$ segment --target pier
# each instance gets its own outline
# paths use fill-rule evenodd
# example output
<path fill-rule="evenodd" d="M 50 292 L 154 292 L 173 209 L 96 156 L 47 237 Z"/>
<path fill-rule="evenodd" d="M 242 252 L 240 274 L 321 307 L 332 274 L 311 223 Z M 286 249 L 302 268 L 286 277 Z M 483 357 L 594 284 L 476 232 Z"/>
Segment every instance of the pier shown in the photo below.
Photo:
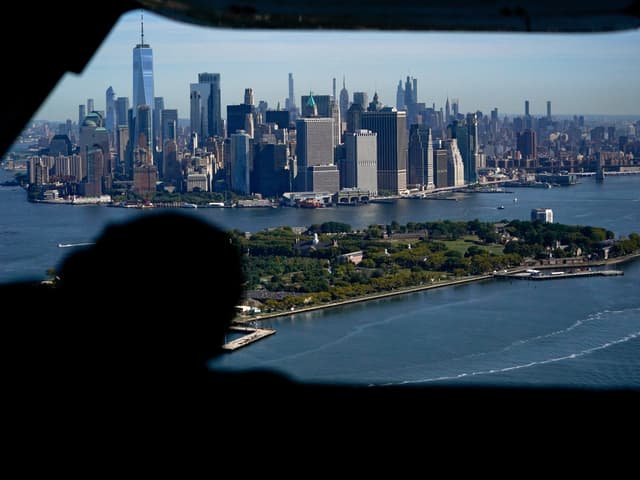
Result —
<path fill-rule="evenodd" d="M 239 332 L 243 332 L 247 333 L 239 338 L 226 343 L 222 346 L 223 350 L 230 352 L 251 344 L 266 337 L 276 333 L 276 329 L 271 329 L 255 328 L 243 326 L 238 326 L 234 325 L 229 328 L 230 331 Z"/>
<path fill-rule="evenodd" d="M 617 276 L 624 275 L 624 272 L 620 270 L 587 270 L 585 271 L 563 272 L 551 272 L 548 274 L 543 274 L 539 272 L 533 272 L 529 271 L 512 273 L 497 273 L 493 275 L 498 278 L 504 278 L 526 280 L 548 280 L 568 278 L 599 276 Z"/>

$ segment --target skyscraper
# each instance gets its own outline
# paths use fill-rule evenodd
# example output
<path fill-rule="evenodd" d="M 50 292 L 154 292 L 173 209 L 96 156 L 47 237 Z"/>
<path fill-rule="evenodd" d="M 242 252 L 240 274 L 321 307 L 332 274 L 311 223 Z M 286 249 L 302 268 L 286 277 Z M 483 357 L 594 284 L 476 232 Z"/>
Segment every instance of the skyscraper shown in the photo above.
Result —
<path fill-rule="evenodd" d="M 78 115 L 78 127 L 79 129 L 82 125 L 86 116 L 86 107 L 83 103 L 78 106 L 79 117 Z"/>
<path fill-rule="evenodd" d="M 133 103 L 132 105 L 134 118 L 136 118 L 139 105 L 148 105 L 150 109 L 153 107 L 154 92 L 153 69 L 153 53 L 150 45 L 144 43 L 144 34 L 142 18 L 141 16 L 141 36 L 140 43 L 135 46 L 133 50 Z"/>
<path fill-rule="evenodd" d="M 460 151 L 458 148 L 457 139 L 454 138 L 447 141 L 446 147 L 447 149 L 447 162 L 448 186 L 463 186 L 465 182 L 464 177 L 465 177 L 463 161 Z"/>
<path fill-rule="evenodd" d="M 128 126 L 128 119 L 129 101 L 128 97 L 118 97 L 115 102 L 116 126 Z"/>
<path fill-rule="evenodd" d="M 377 134 L 367 130 L 360 130 L 345 134 L 345 144 L 346 156 L 340 173 L 341 185 L 347 188 L 354 187 L 370 191 L 373 196 L 377 195 L 378 188 L 377 181 Z"/>
<path fill-rule="evenodd" d="M 334 127 L 332 118 L 316 118 L 301 118 L 296 121 L 297 156 L 298 172 L 299 179 L 298 190 L 307 190 L 307 169 L 313 166 L 333 164 L 334 154 Z"/>
<path fill-rule="evenodd" d="M 231 134 L 231 152 L 232 190 L 243 195 L 247 195 L 250 193 L 251 139 L 246 132 L 239 130 L 238 132 Z"/>
<path fill-rule="evenodd" d="M 399 80 L 398 87 L 397 85 L 396 100 L 396 108 L 399 110 L 405 110 L 406 105 L 405 100 L 405 89 L 404 91 L 402 80 Z"/>
<path fill-rule="evenodd" d="M 221 104 L 220 73 L 205 73 L 198 74 L 198 83 L 194 83 L 190 85 L 191 118 L 191 129 L 192 133 L 197 133 L 200 138 L 206 138 L 210 136 L 223 136 L 223 127 L 221 113 Z"/>
<path fill-rule="evenodd" d="M 95 99 L 89 98 L 87 100 L 87 112 L 88 114 L 94 111 L 95 111 L 95 107 L 94 100 Z"/>
<path fill-rule="evenodd" d="M 288 96 L 287 100 L 285 104 L 285 108 L 290 111 L 290 110 L 295 109 L 294 83 L 293 77 L 292 73 L 288 73 Z"/>
<path fill-rule="evenodd" d="M 358 104 L 362 106 L 363 110 L 366 110 L 368 106 L 368 94 L 365 92 L 354 92 L 353 95 L 353 103 Z"/>
<path fill-rule="evenodd" d="M 340 119 L 344 122 L 347 116 L 347 112 L 349 108 L 349 95 L 345 83 L 345 79 L 343 76 L 343 86 L 340 92 L 339 102 L 340 112 Z"/>
<path fill-rule="evenodd" d="M 526 165 L 526 160 L 535 160 L 537 157 L 536 135 L 535 130 L 527 129 L 522 132 L 517 134 L 517 149 L 522 155 L 522 157 Z"/>
<path fill-rule="evenodd" d="M 115 93 L 111 85 L 106 91 L 106 105 L 105 109 L 106 113 L 105 124 L 106 129 L 111 133 L 115 132 L 116 122 L 116 114 Z"/>
<path fill-rule="evenodd" d="M 164 109 L 164 97 L 154 97 L 152 125 L 153 129 L 153 135 L 154 143 L 153 141 L 154 150 L 161 150 L 162 146 L 162 134 L 161 117 L 161 113 Z"/>
<path fill-rule="evenodd" d="M 530 105 L 528 100 L 525 100 L 525 116 L 528 117 L 530 116 Z"/>
<path fill-rule="evenodd" d="M 134 156 L 136 159 L 135 163 L 146 163 L 153 164 L 152 135 L 152 120 L 151 107 L 148 105 L 139 105 L 136 109 L 135 131 L 134 138 Z"/>
<path fill-rule="evenodd" d="M 424 189 L 431 189 L 435 188 L 434 181 L 433 147 L 432 130 L 425 125 L 419 125 L 413 124 L 410 129 L 408 152 L 407 179 L 408 185 L 418 185 Z"/>
<path fill-rule="evenodd" d="M 406 189 L 407 134 L 406 127 L 406 112 L 398 111 L 394 108 L 388 107 L 375 111 L 362 112 L 362 128 L 377 133 L 377 150 L 378 158 L 377 163 L 378 191 L 384 190 L 388 192 L 398 193 Z M 373 101 L 377 101 L 376 95 Z"/>
<path fill-rule="evenodd" d="M 245 89 L 244 98 L 244 104 L 247 105 L 254 106 L 254 96 L 253 89 L 251 88 L 247 88 Z"/>
<path fill-rule="evenodd" d="M 177 135 L 178 110 L 174 109 L 164 109 L 161 113 L 161 136 L 163 144 L 168 141 L 177 141 Z"/>
<path fill-rule="evenodd" d="M 551 101 L 547 101 L 546 106 L 547 104 L 547 118 L 550 119 L 551 119 Z"/>

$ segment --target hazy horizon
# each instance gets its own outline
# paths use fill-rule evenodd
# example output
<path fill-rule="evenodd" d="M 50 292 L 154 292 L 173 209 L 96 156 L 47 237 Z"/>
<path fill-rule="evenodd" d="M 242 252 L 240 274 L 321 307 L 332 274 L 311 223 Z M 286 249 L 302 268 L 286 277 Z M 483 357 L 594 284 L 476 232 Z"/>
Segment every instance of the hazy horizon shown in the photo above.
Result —
<path fill-rule="evenodd" d="M 253 88 L 256 103 L 264 99 L 271 109 L 283 108 L 288 92 L 288 72 L 294 74 L 295 100 L 299 108 L 300 97 L 312 91 L 320 95 L 332 94 L 332 79 L 336 78 L 338 96 L 344 79 L 351 100 L 355 91 L 367 91 L 370 99 L 377 90 L 381 103 L 395 107 L 397 83 L 409 76 L 418 79 L 418 101 L 443 107 L 446 100 L 459 99 L 460 113 L 479 110 L 487 114 L 497 106 L 501 116 L 524 114 L 524 100 L 529 100 L 531 115 L 546 115 L 546 100 L 552 101 L 552 115 L 611 115 L 636 116 L 640 114 L 640 61 L 640 30 L 601 34 L 547 34 L 435 33 L 360 31 L 239 30 L 198 27 L 173 21 L 144 12 L 144 40 L 154 49 L 154 96 L 164 97 L 165 108 L 176 108 L 180 118 L 189 118 L 189 84 L 197 82 L 198 72 L 215 72 L 221 75 L 222 116 L 226 117 L 225 105 L 242 103 L 245 88 Z M 110 85 L 118 96 L 132 97 L 132 49 L 140 40 L 140 11 L 124 14 L 81 75 L 66 74 L 32 119 L 62 122 L 67 119 L 78 120 L 78 104 L 86 104 L 87 98 L 93 98 L 97 110 L 105 110 L 105 92 Z"/>

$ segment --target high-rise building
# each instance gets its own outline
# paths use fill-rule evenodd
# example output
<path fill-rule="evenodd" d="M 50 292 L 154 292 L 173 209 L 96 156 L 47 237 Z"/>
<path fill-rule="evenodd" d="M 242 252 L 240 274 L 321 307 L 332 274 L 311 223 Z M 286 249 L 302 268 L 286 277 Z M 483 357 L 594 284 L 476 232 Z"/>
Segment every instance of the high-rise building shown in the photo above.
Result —
<path fill-rule="evenodd" d="M 357 188 L 370 191 L 372 195 L 376 196 L 378 191 L 377 174 L 377 134 L 368 130 L 359 130 L 354 132 L 349 132 L 345 134 L 345 150 L 346 155 L 341 167 L 340 176 L 341 186 L 345 188 Z"/>
<path fill-rule="evenodd" d="M 345 79 L 343 76 L 343 86 L 340 92 L 339 102 L 340 112 L 340 118 L 342 119 L 343 123 L 347 116 L 347 112 L 349 108 L 349 95 L 346 88 Z"/>
<path fill-rule="evenodd" d="M 246 122 L 246 116 L 253 114 L 253 107 L 249 104 L 241 104 L 239 105 L 227 105 L 226 109 L 227 111 L 227 136 L 229 137 L 240 130 L 245 130 Z"/>
<path fill-rule="evenodd" d="M 319 165 L 309 166 L 306 170 L 306 191 L 321 192 L 327 192 L 331 194 L 338 192 L 340 183 L 338 167 L 332 164 L 330 165 Z"/>
<path fill-rule="evenodd" d="M 525 117 L 529 117 L 530 115 L 530 105 L 528 100 L 525 100 Z"/>
<path fill-rule="evenodd" d="M 165 108 L 164 103 L 164 97 L 154 97 L 153 112 L 152 124 L 153 130 L 153 135 L 154 143 L 153 141 L 154 150 L 157 151 L 162 149 L 162 137 L 161 114 L 162 110 Z"/>
<path fill-rule="evenodd" d="M 308 95 L 303 95 L 301 98 L 301 105 L 306 106 L 312 96 L 317 109 L 317 115 L 320 117 L 332 117 L 331 102 L 331 96 L 327 95 L 316 95 L 312 93 Z"/>
<path fill-rule="evenodd" d="M 347 132 L 354 132 L 361 129 L 362 119 L 362 115 L 364 111 L 363 106 L 359 103 L 354 102 L 349 108 L 346 119 L 347 126 L 346 129 Z"/>
<path fill-rule="evenodd" d="M 458 117 L 459 111 L 459 99 L 455 98 L 453 98 L 451 104 L 451 108 L 454 119 Z"/>
<path fill-rule="evenodd" d="M 141 17 L 141 34 L 140 43 L 135 46 L 133 50 L 133 102 L 132 106 L 134 119 L 137 117 L 138 107 L 142 105 L 146 105 L 151 109 L 153 108 L 154 90 L 153 65 L 153 51 L 149 44 L 145 44 L 144 37 L 143 23 Z"/>
<path fill-rule="evenodd" d="M 517 149 L 522 155 L 523 160 L 535 160 L 537 157 L 536 135 L 535 130 L 527 129 L 522 132 L 517 134 Z"/>
<path fill-rule="evenodd" d="M 366 110 L 368 106 L 368 94 L 365 92 L 354 92 L 353 95 L 353 103 L 361 105 L 362 109 Z"/>
<path fill-rule="evenodd" d="M 177 141 L 178 109 L 163 109 L 161 112 L 161 137 L 163 145 L 168 141 Z"/>
<path fill-rule="evenodd" d="M 252 192 L 260 193 L 265 197 L 280 197 L 284 192 L 291 191 L 289 161 L 289 150 L 287 145 L 283 143 L 260 143 L 254 156 L 253 165 L 253 173 L 251 177 L 252 187 Z M 288 115 L 286 110 L 281 112 Z"/>
<path fill-rule="evenodd" d="M 380 110 L 363 112 L 362 117 L 362 128 L 369 130 L 377 134 L 377 163 L 378 191 L 384 190 L 388 192 L 398 193 L 406 189 L 407 134 L 406 123 L 406 112 L 387 107 Z M 374 101 L 378 100 L 376 94 Z"/>
<path fill-rule="evenodd" d="M 108 131 L 112 133 L 115 132 L 116 124 L 116 108 L 115 104 L 116 98 L 115 93 L 111 85 L 106 91 L 106 103 L 105 112 L 106 110 L 105 126 Z"/>
<path fill-rule="evenodd" d="M 221 114 L 221 104 L 220 73 L 205 73 L 198 74 L 198 83 L 194 83 L 190 85 L 191 116 L 191 129 L 192 133 L 197 133 L 200 138 L 204 139 L 210 136 L 223 136 L 223 126 Z"/>
<path fill-rule="evenodd" d="M 115 102 L 116 126 L 128 126 L 128 121 L 129 101 L 128 97 L 118 97 Z"/>
<path fill-rule="evenodd" d="M 413 124 L 410 129 L 408 151 L 407 178 L 407 184 L 413 186 L 418 186 L 423 189 L 432 189 L 435 187 L 433 177 L 434 173 L 433 156 L 433 142 L 431 129 L 424 125 L 419 125 Z"/>
<path fill-rule="evenodd" d="M 406 107 L 411 105 L 417 103 L 417 79 L 411 79 L 411 77 L 407 76 L 406 79 L 404 91 L 404 102 Z"/>
<path fill-rule="evenodd" d="M 285 129 L 289 128 L 289 113 L 285 110 L 267 110 L 265 116 L 265 123 L 273 123 L 277 124 L 279 129 Z"/>
<path fill-rule="evenodd" d="M 333 164 L 334 156 L 334 127 L 332 118 L 327 118 L 316 117 L 312 118 L 299 118 L 296 122 L 296 145 L 298 173 L 298 190 L 307 191 L 307 179 L 306 172 L 309 167 L 317 165 L 329 165 Z"/>
<path fill-rule="evenodd" d="M 436 188 L 442 188 L 448 186 L 448 157 L 447 150 L 440 146 L 434 150 L 434 182 Z"/>
<path fill-rule="evenodd" d="M 49 144 L 49 155 L 53 157 L 62 156 L 67 156 L 71 155 L 72 151 L 72 146 L 71 142 L 69 138 L 66 134 L 56 134 L 51 140 Z"/>
<path fill-rule="evenodd" d="M 248 195 L 251 191 L 250 181 L 251 169 L 251 138 L 245 131 L 241 130 L 230 135 L 231 141 L 231 168 L 232 190 L 243 195 Z"/>
<path fill-rule="evenodd" d="M 547 101 L 546 105 L 547 107 L 547 118 L 550 119 L 551 119 L 551 101 Z"/>
<path fill-rule="evenodd" d="M 78 116 L 78 127 L 79 129 L 82 125 L 86 116 L 86 107 L 84 104 L 80 104 L 78 108 L 79 115 Z"/>
<path fill-rule="evenodd" d="M 405 110 L 406 106 L 405 99 L 405 92 L 402 81 L 400 79 L 397 87 L 396 98 L 396 108 L 399 110 Z"/>
<path fill-rule="evenodd" d="M 457 139 L 454 138 L 446 141 L 447 154 L 447 162 L 448 186 L 455 186 L 453 187 L 463 186 L 465 182 L 464 175 L 464 166 L 462 157 L 458 148 Z"/>
<path fill-rule="evenodd" d="M 445 105 L 445 119 L 444 119 L 446 124 L 449 124 L 451 115 L 450 108 L 449 98 L 447 97 Z"/>
<path fill-rule="evenodd" d="M 290 111 L 290 110 L 295 109 L 296 105 L 295 104 L 294 85 L 293 74 L 289 72 L 288 77 L 288 97 L 286 102 L 285 103 L 285 108 Z"/>
<path fill-rule="evenodd" d="M 332 80 L 332 99 L 336 101 L 338 100 L 337 97 L 336 80 L 335 76 Z"/>
<path fill-rule="evenodd" d="M 94 99 L 92 98 L 88 98 L 87 101 L 87 113 L 91 113 L 91 112 L 95 111 L 95 106 Z"/>
<path fill-rule="evenodd" d="M 134 156 L 136 151 L 138 151 L 139 162 L 153 164 L 152 131 L 152 124 L 151 105 L 138 105 L 136 114 L 135 125 L 135 132 L 133 141 L 134 147 Z"/>
<path fill-rule="evenodd" d="M 251 88 L 246 88 L 244 94 L 244 104 L 247 105 L 254 106 L 254 96 L 253 89 Z"/>

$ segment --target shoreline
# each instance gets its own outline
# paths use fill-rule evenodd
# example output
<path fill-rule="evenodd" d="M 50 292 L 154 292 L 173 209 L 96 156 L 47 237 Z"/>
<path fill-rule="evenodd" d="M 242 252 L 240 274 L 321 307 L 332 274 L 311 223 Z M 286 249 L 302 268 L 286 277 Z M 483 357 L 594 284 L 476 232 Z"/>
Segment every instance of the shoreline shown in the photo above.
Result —
<path fill-rule="evenodd" d="M 404 288 L 381 293 L 358 297 L 332 302 L 303 307 L 290 311 L 283 311 L 261 314 L 249 317 L 242 318 L 238 317 L 232 321 L 232 325 L 242 325 L 248 323 L 255 322 L 319 310 L 341 307 L 347 305 L 388 298 L 432 289 L 441 288 L 488 280 L 498 278 L 494 273 L 488 273 L 455 280 L 444 281 L 437 283 Z M 591 267 L 622 264 L 636 260 L 640 257 L 640 252 L 636 252 L 631 254 L 616 258 L 592 262 L 583 262 L 579 264 L 570 265 L 570 268 L 577 267 Z M 508 273 L 511 274 L 531 268 L 533 266 L 520 266 L 516 268 L 509 269 Z M 541 269 L 561 268 L 563 265 L 544 265 L 535 267 Z"/>

